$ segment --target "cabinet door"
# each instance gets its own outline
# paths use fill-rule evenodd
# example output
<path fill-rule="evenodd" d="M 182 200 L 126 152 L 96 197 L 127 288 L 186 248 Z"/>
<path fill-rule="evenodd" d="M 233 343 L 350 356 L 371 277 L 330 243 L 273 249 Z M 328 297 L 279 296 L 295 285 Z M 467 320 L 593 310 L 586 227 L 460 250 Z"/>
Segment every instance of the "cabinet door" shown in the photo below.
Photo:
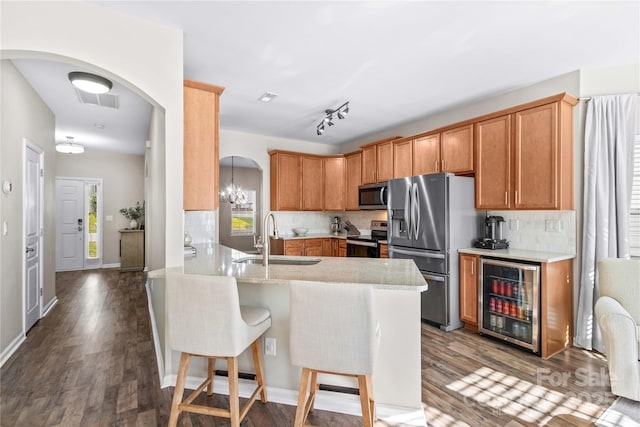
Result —
<path fill-rule="evenodd" d="M 475 201 L 476 209 L 505 209 L 510 207 L 512 195 L 510 195 L 511 183 L 511 116 L 507 115 L 477 123 L 475 127 L 476 136 L 475 147 L 476 152 Z"/>
<path fill-rule="evenodd" d="M 323 170 L 323 159 L 319 157 L 314 157 L 302 156 L 302 184 L 303 206 L 303 210 L 321 211 L 323 208 L 324 199 Z"/>
<path fill-rule="evenodd" d="M 362 152 L 357 152 L 345 156 L 345 161 L 346 177 L 345 179 L 346 192 L 345 210 L 359 210 L 359 199 L 358 188 L 361 184 L 362 176 Z"/>
<path fill-rule="evenodd" d="M 411 176 L 413 171 L 412 168 L 412 140 L 397 142 L 393 142 L 393 178 L 401 178 Z"/>
<path fill-rule="evenodd" d="M 393 179 L 393 141 L 377 144 L 377 182 L 381 182 Z"/>
<path fill-rule="evenodd" d="M 457 173 L 472 173 L 474 169 L 473 134 L 473 124 L 468 125 L 442 132 L 441 139 L 441 159 L 442 165 L 441 170 L 446 172 Z"/>
<path fill-rule="evenodd" d="M 340 156 L 341 157 L 323 158 L 323 173 L 324 177 L 323 181 L 324 189 L 324 210 L 344 210 L 345 206 L 345 161 L 344 157 Z"/>
<path fill-rule="evenodd" d="M 294 153 L 275 153 L 271 155 L 271 169 L 270 173 L 271 183 L 271 210 L 279 211 L 297 211 L 301 209 L 302 194 L 301 183 L 301 156 Z"/>
<path fill-rule="evenodd" d="M 291 256 L 304 256 L 304 239 L 297 239 L 295 240 L 285 240 L 284 247 L 284 255 Z"/>
<path fill-rule="evenodd" d="M 342 257 L 346 257 L 346 240 L 344 239 L 337 239 L 338 241 L 338 255 L 336 256 Z"/>
<path fill-rule="evenodd" d="M 388 258 L 388 245 L 386 244 L 380 244 L 380 258 Z"/>
<path fill-rule="evenodd" d="M 557 103 L 553 103 L 515 113 L 514 166 L 514 207 L 520 209 L 555 209 L 559 207 L 558 198 L 558 188 L 559 164 L 558 160 L 559 146 L 557 127 Z"/>
<path fill-rule="evenodd" d="M 436 173 L 440 171 L 440 134 L 433 134 L 413 140 L 413 175 L 418 175 Z"/>
<path fill-rule="evenodd" d="M 185 80 L 184 85 L 184 136 L 183 169 L 183 210 L 214 210 L 218 208 L 219 179 L 218 113 L 218 102 L 222 88 L 197 82 Z"/>
<path fill-rule="evenodd" d="M 121 254 L 120 261 L 120 269 L 129 271 L 142 270 L 144 269 L 144 231 L 128 231 L 126 232 L 121 232 L 120 249 Z"/>
<path fill-rule="evenodd" d="M 364 184 L 375 183 L 377 178 L 377 150 L 375 145 L 370 146 L 362 148 L 362 183 Z"/>
<path fill-rule="evenodd" d="M 304 256 L 323 256 L 323 239 L 306 239 L 305 243 Z"/>
<path fill-rule="evenodd" d="M 478 279 L 477 272 L 478 268 L 477 261 L 478 257 L 473 255 L 461 254 L 459 266 L 460 266 L 460 316 L 461 320 L 468 324 L 477 326 L 478 322 Z"/>

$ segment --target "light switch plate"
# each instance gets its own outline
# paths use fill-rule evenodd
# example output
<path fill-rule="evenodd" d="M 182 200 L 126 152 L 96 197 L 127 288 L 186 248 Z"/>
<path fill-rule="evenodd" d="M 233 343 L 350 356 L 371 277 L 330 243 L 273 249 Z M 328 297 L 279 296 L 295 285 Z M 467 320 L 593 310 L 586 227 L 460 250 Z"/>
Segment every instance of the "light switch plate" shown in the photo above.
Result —
<path fill-rule="evenodd" d="M 265 355 L 272 356 L 276 356 L 276 338 L 270 337 L 265 337 L 265 342 L 264 349 Z"/>

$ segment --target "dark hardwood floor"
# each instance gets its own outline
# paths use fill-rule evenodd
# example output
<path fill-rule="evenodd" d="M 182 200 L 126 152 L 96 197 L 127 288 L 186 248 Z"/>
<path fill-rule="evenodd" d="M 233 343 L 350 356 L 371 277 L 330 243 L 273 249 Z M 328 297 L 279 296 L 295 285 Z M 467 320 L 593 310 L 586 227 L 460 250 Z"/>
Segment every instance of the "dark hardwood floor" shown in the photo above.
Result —
<path fill-rule="evenodd" d="M 160 389 L 144 285 L 145 273 L 122 273 L 114 269 L 57 273 L 58 304 L 28 332 L 26 341 L 0 370 L 0 426 L 154 426 L 167 424 L 173 388 Z M 545 362 L 536 356 L 464 330 L 445 333 L 429 325 L 422 325 L 422 359 L 423 405 L 430 426 L 479 426 L 590 425 L 614 400 L 609 390 L 607 365 L 600 355 L 573 348 Z M 249 412 L 242 426 L 292 426 L 296 407 L 269 402 L 265 406 L 257 402 Z M 361 418 L 315 410 L 309 419 L 310 424 L 326 426 L 361 426 Z M 182 413 L 178 423 L 183 426 L 229 426 L 225 419 Z M 200 400 L 219 405 L 226 405 L 226 396 L 216 395 L 208 400 L 204 395 Z M 376 426 L 388 425 L 379 421 Z"/>

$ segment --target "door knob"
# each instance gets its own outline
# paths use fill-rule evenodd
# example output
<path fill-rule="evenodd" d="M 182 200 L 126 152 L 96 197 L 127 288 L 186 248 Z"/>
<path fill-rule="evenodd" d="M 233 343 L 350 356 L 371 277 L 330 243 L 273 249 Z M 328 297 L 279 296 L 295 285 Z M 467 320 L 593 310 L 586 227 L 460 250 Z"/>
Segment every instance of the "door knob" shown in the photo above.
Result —
<path fill-rule="evenodd" d="M 26 249 L 26 253 L 33 252 L 35 252 L 35 249 L 31 247 L 27 247 Z"/>
<path fill-rule="evenodd" d="M 82 231 L 82 227 L 80 226 L 78 226 L 77 229 L 77 231 Z"/>

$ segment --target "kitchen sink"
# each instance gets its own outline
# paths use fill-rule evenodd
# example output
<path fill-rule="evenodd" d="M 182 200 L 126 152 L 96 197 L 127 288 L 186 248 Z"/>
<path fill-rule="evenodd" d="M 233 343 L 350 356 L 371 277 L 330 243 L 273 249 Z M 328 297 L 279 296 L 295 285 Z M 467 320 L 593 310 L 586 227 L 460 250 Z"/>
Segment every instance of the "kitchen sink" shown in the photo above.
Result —
<path fill-rule="evenodd" d="M 313 265 L 319 263 L 321 260 L 317 258 L 310 258 L 306 259 L 300 258 L 290 258 L 282 257 L 274 258 L 272 256 L 269 260 L 269 265 Z M 240 258 L 233 261 L 235 263 L 258 264 L 262 264 L 263 260 L 262 256 L 250 256 L 248 257 Z"/>

